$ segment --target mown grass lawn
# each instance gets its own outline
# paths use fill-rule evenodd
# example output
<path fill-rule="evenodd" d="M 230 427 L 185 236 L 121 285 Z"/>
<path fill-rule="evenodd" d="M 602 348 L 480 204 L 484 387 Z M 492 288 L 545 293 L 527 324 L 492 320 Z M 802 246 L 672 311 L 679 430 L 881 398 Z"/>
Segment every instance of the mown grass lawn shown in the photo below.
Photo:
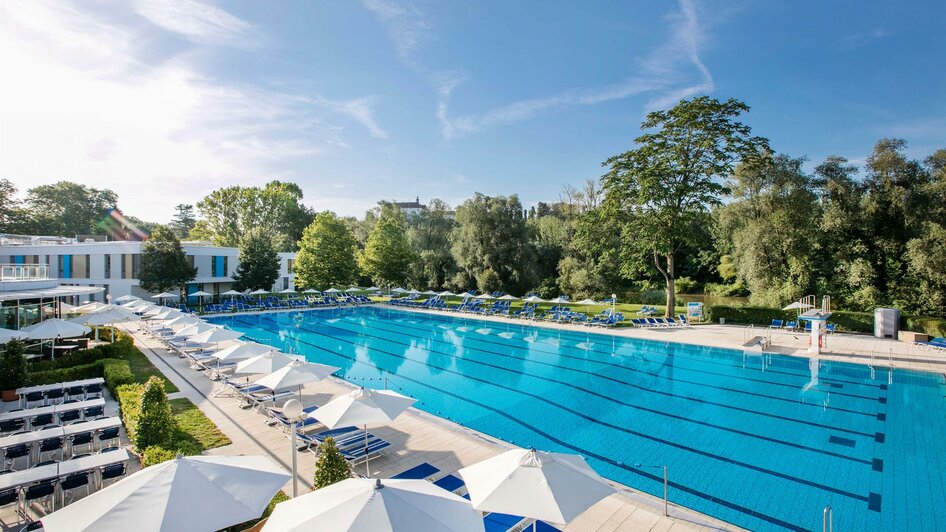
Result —
<path fill-rule="evenodd" d="M 151 362 L 137 347 L 133 352 L 122 358 L 128 361 L 131 371 L 137 383 L 144 383 L 152 376 L 156 376 L 164 380 L 166 393 L 172 393 L 180 391 L 170 380 L 165 377 L 163 373 L 154 366 Z"/>
<path fill-rule="evenodd" d="M 183 441 L 194 445 L 202 451 L 231 444 L 231 440 L 195 405 L 189 400 L 185 398 L 168 400 L 177 426 L 174 437 L 175 441 Z"/>

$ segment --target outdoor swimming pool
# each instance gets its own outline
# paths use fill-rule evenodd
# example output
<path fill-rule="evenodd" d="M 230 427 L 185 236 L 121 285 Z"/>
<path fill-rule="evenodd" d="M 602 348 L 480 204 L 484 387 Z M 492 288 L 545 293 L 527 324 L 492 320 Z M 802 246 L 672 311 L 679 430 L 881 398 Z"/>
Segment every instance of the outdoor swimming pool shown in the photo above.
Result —
<path fill-rule="evenodd" d="M 582 454 L 601 475 L 662 498 L 661 464 L 669 465 L 671 501 L 746 528 L 757 530 L 821 530 L 823 507 L 833 506 L 835 530 L 946 530 L 946 379 L 940 374 L 878 369 L 873 376 L 867 366 L 823 362 L 814 371 L 806 359 L 782 356 L 757 357 L 744 357 L 740 351 L 643 340 L 457 317 L 368 307 L 234 316 L 210 319 L 284 350 L 303 354 L 310 360 L 342 367 L 339 376 L 361 385 L 380 388 L 387 377 L 391 387 L 418 399 L 417 407 L 520 446 Z"/>

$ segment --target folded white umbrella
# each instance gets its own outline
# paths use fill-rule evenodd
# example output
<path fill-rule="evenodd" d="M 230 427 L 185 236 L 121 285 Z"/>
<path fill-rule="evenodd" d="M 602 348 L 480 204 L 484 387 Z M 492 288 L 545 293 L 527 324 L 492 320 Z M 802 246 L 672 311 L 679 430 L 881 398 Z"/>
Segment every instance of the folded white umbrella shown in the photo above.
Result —
<path fill-rule="evenodd" d="M 243 336 L 243 333 L 229 329 L 221 328 L 213 328 L 212 330 L 208 330 L 190 337 L 189 341 L 197 343 L 211 344 L 215 344 L 226 341 L 235 340 Z"/>
<path fill-rule="evenodd" d="M 83 336 L 91 331 L 90 327 L 60 319 L 48 319 L 38 323 L 21 329 L 21 332 L 26 333 L 27 338 L 35 340 L 44 340 L 62 338 L 71 338 Z"/>
<path fill-rule="evenodd" d="M 124 295 L 117 298 L 112 303 L 125 303 L 135 301 L 140 301 L 142 298 L 128 294 L 129 295 Z"/>
<path fill-rule="evenodd" d="M 87 314 L 97 312 L 111 308 L 113 308 L 112 306 L 104 303 L 98 302 L 93 302 L 74 307 L 69 310 L 69 313 L 82 314 Z"/>
<path fill-rule="evenodd" d="M 200 322 L 186 327 L 177 332 L 177 336 L 191 337 L 220 327 L 210 324 L 201 320 Z"/>
<path fill-rule="evenodd" d="M 582 457 L 575 455 L 543 452 L 532 449 L 513 449 L 458 471 L 466 484 L 473 507 L 480 511 L 507 513 L 560 524 L 566 524 L 604 498 L 614 493 L 614 489 L 589 466 Z"/>
<path fill-rule="evenodd" d="M 321 532 L 438 532 L 447 530 L 457 532 L 484 532 L 484 524 L 481 514 L 472 508 L 468 501 L 425 480 L 391 480 L 351 478 L 278 504 L 263 528 L 263 532 L 300 532 L 317 530 Z"/>
<path fill-rule="evenodd" d="M 342 426 L 362 426 L 366 429 L 370 426 L 387 425 L 414 403 L 417 400 L 390 390 L 379 390 L 360 388 L 344 395 L 337 397 L 313 412 L 306 415 L 318 420 L 331 429 Z M 366 466 L 367 476 L 370 477 L 370 466 L 366 459 Z M 366 432 L 365 440 L 366 448 L 368 444 L 368 437 Z"/>
<path fill-rule="evenodd" d="M 221 361 L 233 362 L 247 359 L 272 351 L 272 347 L 254 342 L 243 342 L 232 345 L 212 354 Z"/>
<path fill-rule="evenodd" d="M 289 364 L 255 381 L 254 384 L 263 386 L 273 391 L 277 391 L 299 386 L 301 395 L 301 386 L 324 379 L 342 368 L 296 360 Z"/>
<path fill-rule="evenodd" d="M 288 365 L 299 358 L 290 357 L 278 351 L 272 351 L 255 356 L 238 363 L 234 371 L 235 374 L 268 374 Z"/>
<path fill-rule="evenodd" d="M 0 344 L 4 344 L 11 340 L 16 339 L 28 339 L 28 333 L 20 330 L 13 330 L 2 328 L 0 328 Z"/>
<path fill-rule="evenodd" d="M 42 518 L 43 528 L 46 532 L 69 531 L 88 531 L 104 532 L 133 530 L 137 532 L 180 531 L 213 531 L 260 517 L 274 495 L 292 476 L 265 456 L 194 456 L 182 457 L 145 468 L 134 474 Z"/>

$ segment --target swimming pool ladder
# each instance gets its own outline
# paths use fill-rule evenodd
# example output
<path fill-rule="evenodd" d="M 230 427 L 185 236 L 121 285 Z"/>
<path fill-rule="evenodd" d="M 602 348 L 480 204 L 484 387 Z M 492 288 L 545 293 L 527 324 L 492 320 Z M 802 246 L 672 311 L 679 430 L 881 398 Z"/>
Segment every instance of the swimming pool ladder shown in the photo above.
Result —
<path fill-rule="evenodd" d="M 823 512 L 823 532 L 833 532 L 833 510 L 831 505 L 825 505 Z"/>

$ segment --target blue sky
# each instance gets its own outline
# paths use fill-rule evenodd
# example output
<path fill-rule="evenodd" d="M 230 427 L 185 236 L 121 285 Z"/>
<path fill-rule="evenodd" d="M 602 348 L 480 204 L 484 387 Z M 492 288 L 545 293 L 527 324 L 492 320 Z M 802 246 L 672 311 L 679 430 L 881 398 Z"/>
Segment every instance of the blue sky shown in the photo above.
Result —
<path fill-rule="evenodd" d="M 168 221 L 175 203 L 195 202 L 212 189 L 230 184 L 255 185 L 275 178 L 299 182 L 311 206 L 357 216 L 380 199 L 442 198 L 454 205 L 473 193 L 518 194 L 526 205 L 557 198 L 563 186 L 599 176 L 603 159 L 630 148 L 644 113 L 696 94 L 741 98 L 753 108 L 746 120 L 779 151 L 817 161 L 835 153 L 861 163 L 878 137 L 907 138 L 912 156 L 921 157 L 946 145 L 946 6 L 942 1 L 890 2 L 805 2 L 745 1 L 613 2 L 303 1 L 99 0 L 83 2 L 20 0 L 0 3 L 0 174 L 22 188 L 65 178 L 118 191 L 124 212 L 155 221 Z"/>

